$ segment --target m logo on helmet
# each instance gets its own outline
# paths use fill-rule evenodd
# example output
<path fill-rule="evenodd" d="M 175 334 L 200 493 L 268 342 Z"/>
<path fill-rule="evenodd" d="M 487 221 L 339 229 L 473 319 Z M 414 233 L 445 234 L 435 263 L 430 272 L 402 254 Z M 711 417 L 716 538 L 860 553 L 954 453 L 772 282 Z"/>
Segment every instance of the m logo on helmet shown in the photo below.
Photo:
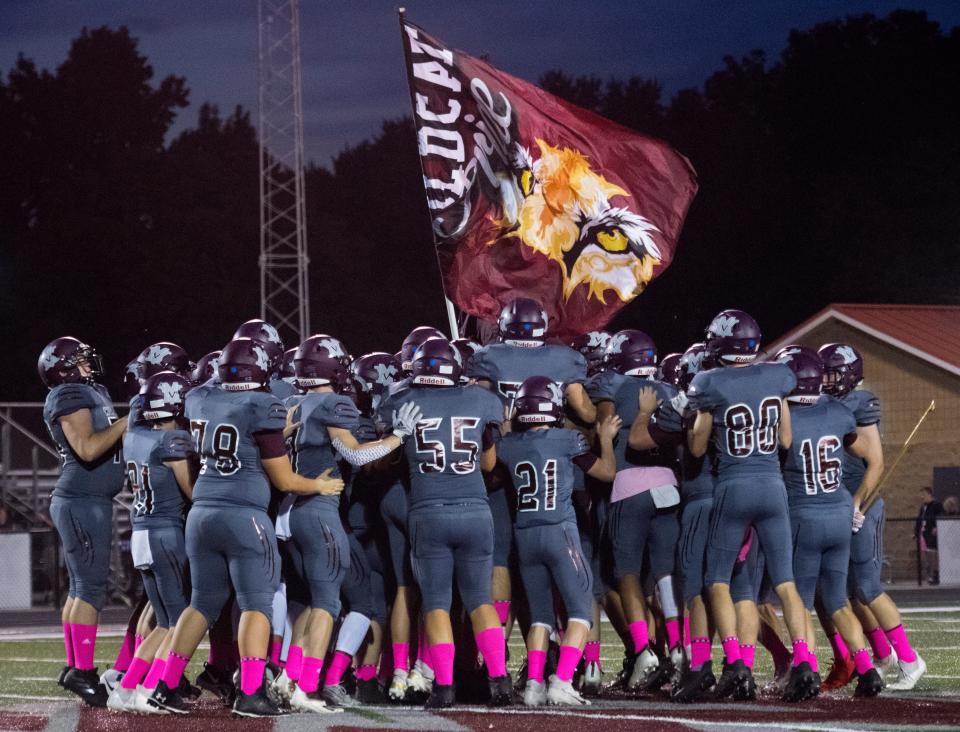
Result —
<path fill-rule="evenodd" d="M 177 382 L 160 382 L 158 385 L 163 398 L 163 403 L 168 404 L 178 404 L 182 402 L 182 385 Z"/>
<path fill-rule="evenodd" d="M 269 359 L 265 350 L 260 345 L 255 345 L 252 349 L 257 359 L 257 367 L 267 372 L 269 366 Z"/>
<path fill-rule="evenodd" d="M 51 369 L 55 367 L 58 363 L 60 359 L 52 350 L 45 352 L 42 356 L 42 363 L 45 369 Z"/>
<path fill-rule="evenodd" d="M 608 334 L 600 331 L 593 331 L 587 334 L 588 340 L 586 347 L 591 349 L 604 347 L 608 344 L 610 337 Z"/>
<path fill-rule="evenodd" d="M 151 346 L 148 353 L 144 358 L 146 362 L 157 365 L 162 365 L 164 357 L 172 355 L 172 351 L 166 347 Z"/>
<path fill-rule="evenodd" d="M 563 393 L 560 386 L 556 382 L 551 382 L 548 386 L 551 402 L 558 406 L 563 406 Z"/>
<path fill-rule="evenodd" d="M 850 364 L 857 361 L 857 356 L 854 350 L 849 346 L 840 346 L 836 349 L 836 353 L 843 359 L 844 364 Z"/>
<path fill-rule="evenodd" d="M 718 337 L 732 337 L 734 328 L 739 322 L 738 318 L 731 316 L 719 316 L 711 323 L 710 330 L 711 335 Z"/>
<path fill-rule="evenodd" d="M 612 353 L 620 353 L 622 349 L 622 345 L 628 340 L 628 336 L 623 334 L 615 334 L 610 339 L 607 348 Z"/>
<path fill-rule="evenodd" d="M 703 351 L 691 353 L 687 359 L 687 365 L 689 373 L 697 373 L 701 370 L 705 354 Z"/>
<path fill-rule="evenodd" d="M 326 349 L 331 358 L 343 358 L 347 355 L 344 351 L 341 343 L 333 339 L 322 339 L 319 344 L 319 346 Z"/>
<path fill-rule="evenodd" d="M 273 326 L 267 323 L 263 323 L 262 328 L 263 331 L 266 335 L 268 341 L 275 343 L 282 343 L 277 329 Z"/>
<path fill-rule="evenodd" d="M 397 369 L 395 365 L 389 364 L 378 363 L 373 365 L 376 372 L 375 383 L 384 386 L 388 386 L 394 381 L 397 374 Z"/>

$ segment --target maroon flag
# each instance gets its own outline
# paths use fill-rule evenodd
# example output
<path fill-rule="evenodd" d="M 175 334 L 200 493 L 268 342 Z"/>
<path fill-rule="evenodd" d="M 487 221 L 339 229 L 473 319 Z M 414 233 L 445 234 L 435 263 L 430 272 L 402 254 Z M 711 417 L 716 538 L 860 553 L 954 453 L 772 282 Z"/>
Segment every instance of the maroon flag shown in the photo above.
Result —
<path fill-rule="evenodd" d="M 688 160 L 663 142 L 635 132 L 557 98 L 482 61 L 449 48 L 400 17 L 425 189 L 446 294 L 464 311 L 487 320 L 496 320 L 503 304 L 517 296 L 533 297 L 544 305 L 550 315 L 550 335 L 565 337 L 601 328 L 671 263 L 686 212 L 697 190 L 696 173 Z"/>

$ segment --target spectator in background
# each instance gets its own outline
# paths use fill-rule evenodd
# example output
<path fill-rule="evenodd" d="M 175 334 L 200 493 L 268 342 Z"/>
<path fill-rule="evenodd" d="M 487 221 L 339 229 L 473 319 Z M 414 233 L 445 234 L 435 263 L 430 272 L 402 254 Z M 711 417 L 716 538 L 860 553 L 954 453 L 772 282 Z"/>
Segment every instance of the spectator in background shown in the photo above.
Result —
<path fill-rule="evenodd" d="M 932 488 L 924 486 L 920 491 L 921 504 L 915 524 L 914 537 L 918 542 L 923 570 L 926 574 L 929 585 L 939 585 L 939 573 L 937 547 L 937 516 L 943 512 L 943 505 L 934 498 Z"/>
<path fill-rule="evenodd" d="M 960 515 L 960 497 L 956 496 L 951 496 L 943 501 L 943 515 L 948 516 L 956 516 Z"/>

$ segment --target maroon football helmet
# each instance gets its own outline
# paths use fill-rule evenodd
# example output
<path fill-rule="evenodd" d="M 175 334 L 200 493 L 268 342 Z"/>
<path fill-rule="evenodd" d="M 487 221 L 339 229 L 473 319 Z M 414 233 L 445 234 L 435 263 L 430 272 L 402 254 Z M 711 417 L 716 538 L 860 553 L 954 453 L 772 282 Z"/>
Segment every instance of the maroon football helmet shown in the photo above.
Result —
<path fill-rule="evenodd" d="M 345 358 L 346 354 L 340 341 L 330 336 L 322 335 L 315 335 L 306 339 L 296 350 L 293 360 L 297 383 L 302 389 L 328 385 L 338 392 L 342 391 L 349 378 L 348 365 Z"/>
<path fill-rule="evenodd" d="M 400 363 L 402 371 L 407 374 L 411 372 L 414 356 L 421 345 L 429 338 L 446 338 L 446 336 L 439 330 L 430 326 L 419 326 L 410 332 L 403 342 L 400 353 Z"/>
<path fill-rule="evenodd" d="M 249 338 L 236 338 L 226 345 L 220 355 L 217 367 L 221 388 L 227 391 L 246 391 L 262 388 L 268 383 L 271 376 L 270 361 L 267 351 L 263 343 Z"/>
<path fill-rule="evenodd" d="M 267 352 L 270 363 L 269 369 L 271 375 L 278 373 L 282 365 L 284 350 L 284 346 L 277 329 L 272 325 L 260 319 L 251 319 L 239 326 L 234 334 L 232 339 L 249 338 L 262 344 Z"/>
<path fill-rule="evenodd" d="M 199 386 L 215 376 L 218 376 L 218 364 L 222 351 L 218 350 L 206 354 L 198 361 L 191 374 L 191 382 L 193 386 Z"/>
<path fill-rule="evenodd" d="M 142 351 L 138 357 L 139 376 L 142 383 L 155 374 L 164 371 L 171 371 L 185 377 L 190 374 L 191 368 L 189 357 L 186 351 L 177 344 L 170 342 L 159 342 L 149 346 Z"/>
<path fill-rule="evenodd" d="M 462 369 L 462 365 L 459 353 L 446 338 L 429 338 L 421 344 L 414 357 L 412 367 L 412 383 L 416 385 L 435 386 L 455 386 L 459 384 Z"/>
<path fill-rule="evenodd" d="M 513 420 L 522 425 L 551 424 L 561 424 L 564 418 L 563 399 L 563 392 L 561 386 L 548 377 L 536 375 L 529 377 L 523 381 L 514 398 Z"/>
<path fill-rule="evenodd" d="M 536 346 L 541 344 L 545 341 L 548 330 L 548 316 L 542 305 L 537 301 L 527 298 L 520 297 L 512 300 L 503 307 L 498 322 L 498 331 L 502 341 L 513 345 L 524 346 Z"/>
<path fill-rule="evenodd" d="M 820 397 L 824 370 L 822 360 L 818 354 L 799 350 L 781 359 L 795 374 L 798 383 L 788 397 L 788 401 L 800 404 L 812 404 L 817 402 Z"/>
<path fill-rule="evenodd" d="M 755 320 L 743 310 L 729 309 L 720 312 L 711 322 L 706 331 L 705 340 L 706 346 L 712 357 L 722 364 L 746 364 L 755 361 L 761 342 L 761 331 Z"/>
<path fill-rule="evenodd" d="M 587 362 L 587 375 L 591 376 L 603 370 L 605 363 L 606 351 L 611 335 L 605 331 L 592 331 L 587 333 L 577 336 L 571 344 L 572 348 L 582 354 Z"/>
<path fill-rule="evenodd" d="M 184 401 L 187 393 L 191 387 L 190 381 L 171 371 L 163 371 L 149 377 L 140 391 L 141 409 L 141 417 L 145 420 L 158 420 L 174 418 L 182 418 L 184 414 Z"/>
<path fill-rule="evenodd" d="M 863 366 L 863 359 L 857 350 L 850 345 L 838 343 L 832 343 L 821 346 L 818 352 L 823 364 L 825 380 L 823 391 L 840 399 L 853 390 L 862 382 L 864 377 Z"/>
<path fill-rule="evenodd" d="M 68 336 L 58 338 L 50 342 L 43 350 L 38 360 L 38 373 L 44 384 L 50 388 L 67 383 L 93 383 L 103 375 L 104 371 L 101 357 L 92 346 L 82 343 L 78 339 Z M 80 369 L 81 363 L 91 371 L 87 376 L 82 375 Z"/>
<path fill-rule="evenodd" d="M 657 354 L 655 344 L 651 337 L 641 331 L 633 329 L 624 329 L 612 335 L 608 344 L 606 352 L 606 361 L 610 368 L 624 375 L 651 377 L 655 374 L 657 366 Z"/>

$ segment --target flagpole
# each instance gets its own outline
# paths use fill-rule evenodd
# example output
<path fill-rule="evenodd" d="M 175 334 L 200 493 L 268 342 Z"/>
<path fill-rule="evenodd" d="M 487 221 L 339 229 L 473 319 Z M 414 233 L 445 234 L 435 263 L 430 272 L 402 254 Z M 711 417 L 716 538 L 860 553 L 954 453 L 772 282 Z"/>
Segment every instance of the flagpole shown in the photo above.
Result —
<path fill-rule="evenodd" d="M 456 339 L 460 337 L 459 328 L 454 304 L 447 294 L 441 265 L 435 231 L 433 227 L 433 219 L 427 210 L 434 247 L 441 279 L 441 286 L 444 297 L 450 332 L 451 339 Z M 414 88 L 410 76 L 410 70 L 413 64 L 408 54 L 404 28 L 405 7 L 398 7 L 398 16 L 401 33 L 401 41 L 406 64 L 405 72 L 407 76 L 410 96 L 412 119 L 416 131 L 416 109 L 414 101 Z M 421 174 L 425 179 L 425 172 L 422 159 L 418 153 L 418 159 L 420 160 Z"/>

